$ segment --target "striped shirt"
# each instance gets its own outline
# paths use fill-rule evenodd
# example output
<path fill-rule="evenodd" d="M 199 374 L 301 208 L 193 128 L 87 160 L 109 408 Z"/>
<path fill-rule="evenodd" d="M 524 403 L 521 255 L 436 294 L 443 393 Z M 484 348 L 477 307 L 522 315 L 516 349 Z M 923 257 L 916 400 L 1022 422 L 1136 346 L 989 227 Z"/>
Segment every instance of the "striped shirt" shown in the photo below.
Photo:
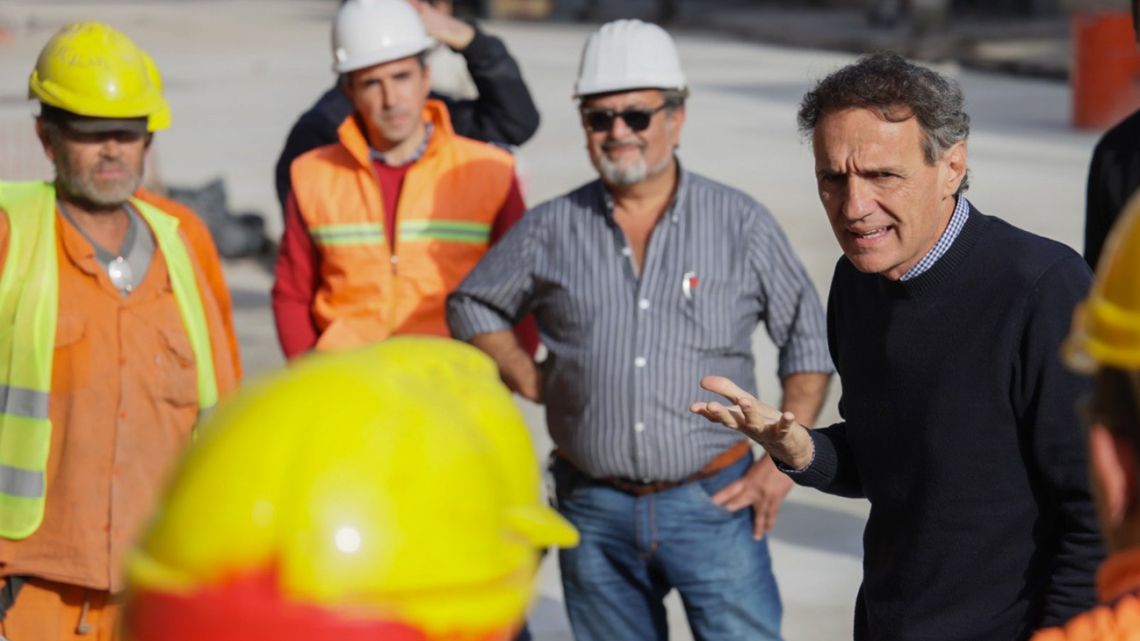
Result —
<path fill-rule="evenodd" d="M 920 261 L 900 277 L 900 281 L 906 281 L 924 273 L 932 267 L 946 252 L 957 238 L 969 215 L 970 205 L 964 195 L 959 195 L 949 223 L 936 244 Z"/>
<path fill-rule="evenodd" d="M 482 333 L 506 330 L 527 312 L 533 311 L 549 355 L 542 364 L 547 424 L 555 444 L 576 467 L 593 477 L 616 477 L 644 481 L 674 481 L 688 477 L 741 438 L 740 434 L 688 413 L 689 401 L 713 398 L 697 386 L 702 375 L 721 374 L 756 392 L 751 337 L 761 321 L 779 350 L 778 374 L 782 378 L 797 372 L 831 372 L 824 315 L 816 292 L 772 215 L 750 196 L 682 169 L 675 200 L 651 233 L 640 277 L 623 232 L 614 221 L 611 200 L 598 180 L 532 209 L 492 248 L 448 300 L 448 319 L 454 336 L 464 341 Z M 764 395 L 775 404 L 779 394 L 773 390 Z"/>

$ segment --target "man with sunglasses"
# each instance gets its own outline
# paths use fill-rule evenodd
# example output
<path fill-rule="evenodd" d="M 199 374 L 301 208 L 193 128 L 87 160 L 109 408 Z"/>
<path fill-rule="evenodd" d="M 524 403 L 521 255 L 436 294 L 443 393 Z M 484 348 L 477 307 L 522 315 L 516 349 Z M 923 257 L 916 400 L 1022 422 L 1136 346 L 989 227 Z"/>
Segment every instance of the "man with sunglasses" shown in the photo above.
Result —
<path fill-rule="evenodd" d="M 0 182 L 0 323 L 0 494 L 0 637 L 47 641 L 80 638 L 113 638 L 123 580 L 120 571 L 127 548 L 138 534 L 174 461 L 190 438 L 198 417 L 236 384 L 235 367 L 221 313 L 194 242 L 202 233 L 202 223 L 153 205 L 137 193 L 152 132 L 169 124 L 169 114 L 151 59 L 126 36 L 101 23 L 85 22 L 63 27 L 44 47 L 28 81 L 29 95 L 41 104 L 35 128 L 56 173 L 54 182 Z"/>
<path fill-rule="evenodd" d="M 766 456 L 756 463 L 741 433 L 704 425 L 685 412 L 687 388 L 704 373 L 728 370 L 755 386 L 751 336 L 761 319 L 778 348 L 785 408 L 815 416 L 824 397 L 830 370 L 822 308 L 808 277 L 770 213 L 748 196 L 683 168 L 675 155 L 686 113 L 687 86 L 672 38 L 656 25 L 624 20 L 606 24 L 586 41 L 576 89 L 587 150 L 600 178 L 532 210 L 487 254 L 449 299 L 449 322 L 455 335 L 494 357 L 507 384 L 522 396 L 545 405 L 548 428 L 557 448 L 552 464 L 558 508 L 583 533 L 579 548 L 559 552 L 566 607 L 578 641 L 653 641 L 667 638 L 663 596 L 673 588 L 680 592 L 696 637 L 710 641 L 780 638 L 781 607 L 765 539 L 790 484 Z M 539 366 L 517 343 L 509 327 L 532 310 L 550 356 Z"/>

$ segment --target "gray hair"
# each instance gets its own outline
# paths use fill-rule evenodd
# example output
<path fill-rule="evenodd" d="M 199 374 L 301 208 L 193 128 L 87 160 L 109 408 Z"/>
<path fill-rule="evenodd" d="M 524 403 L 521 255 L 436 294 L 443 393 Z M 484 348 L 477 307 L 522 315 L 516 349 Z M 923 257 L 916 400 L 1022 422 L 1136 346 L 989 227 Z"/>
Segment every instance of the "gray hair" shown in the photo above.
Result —
<path fill-rule="evenodd" d="M 880 52 L 861 57 L 857 62 L 832 73 L 820 81 L 803 98 L 797 116 L 799 130 L 807 135 L 812 132 L 825 112 L 855 107 L 875 109 L 889 122 L 901 122 L 913 117 L 917 119 L 922 132 L 922 148 L 926 162 L 933 165 L 951 146 L 968 139 L 970 119 L 963 107 L 964 101 L 962 90 L 956 82 L 927 68 L 913 64 L 894 52 Z M 963 177 L 958 192 L 964 192 L 968 187 L 968 175 Z"/>

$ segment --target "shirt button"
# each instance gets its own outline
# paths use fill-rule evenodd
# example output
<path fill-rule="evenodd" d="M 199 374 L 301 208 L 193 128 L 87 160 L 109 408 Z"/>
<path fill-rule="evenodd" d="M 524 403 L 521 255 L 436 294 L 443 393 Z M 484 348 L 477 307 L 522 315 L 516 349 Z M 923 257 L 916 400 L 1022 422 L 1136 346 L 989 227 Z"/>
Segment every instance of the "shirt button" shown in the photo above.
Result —
<path fill-rule="evenodd" d="M 644 368 L 647 362 L 645 358 L 639 356 L 634 359 L 634 365 L 639 368 Z"/>
<path fill-rule="evenodd" d="M 649 308 L 650 306 L 650 301 L 647 299 L 641 299 L 638 304 L 638 305 L 641 310 L 645 310 Z"/>
<path fill-rule="evenodd" d="M 621 251 L 622 255 L 627 257 L 631 255 L 633 253 L 632 252 L 631 248 L 627 247 L 623 247 Z"/>
<path fill-rule="evenodd" d="M 645 430 L 645 426 L 643 422 L 636 422 L 634 425 L 634 429 L 636 433 L 641 433 Z"/>

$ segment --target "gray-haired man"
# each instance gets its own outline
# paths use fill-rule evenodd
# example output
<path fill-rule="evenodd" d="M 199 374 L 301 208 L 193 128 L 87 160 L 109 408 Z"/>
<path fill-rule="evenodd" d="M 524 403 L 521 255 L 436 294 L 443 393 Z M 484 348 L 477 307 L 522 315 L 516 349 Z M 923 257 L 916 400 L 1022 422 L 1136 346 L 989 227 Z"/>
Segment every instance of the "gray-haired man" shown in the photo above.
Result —
<path fill-rule="evenodd" d="M 449 322 L 455 337 L 469 340 L 495 358 L 507 384 L 524 396 L 545 403 L 548 426 L 559 453 L 553 467 L 560 510 L 582 532 L 582 543 L 571 553 L 559 553 L 570 624 L 578 641 L 663 641 L 668 635 L 662 598 L 671 588 L 679 591 L 695 636 L 706 641 L 778 640 L 781 609 L 764 536 L 791 484 L 766 457 L 755 463 L 741 434 L 704 423 L 685 412 L 685 398 L 702 374 L 729 371 L 753 388 L 752 333 L 762 320 L 779 349 L 784 408 L 812 416 L 819 410 L 830 371 L 822 309 L 811 283 L 771 215 L 750 197 L 681 168 L 674 154 L 685 118 L 686 84 L 673 43 L 661 28 L 633 20 L 605 24 L 587 43 L 576 88 L 588 151 L 601 178 L 533 209 L 487 254 L 449 299 Z M 508 331 L 513 320 L 532 310 L 550 354 L 540 371 Z"/>
<path fill-rule="evenodd" d="M 892 54 L 878 54 L 835 72 L 804 97 L 799 116 L 801 128 L 812 135 L 819 196 L 844 254 L 835 269 L 828 308 L 830 348 L 843 385 L 842 423 L 809 431 L 722 377 L 708 377 L 701 385 L 728 398 L 734 406 L 697 402 L 692 411 L 750 434 L 799 483 L 834 494 L 867 498 L 872 506 L 864 537 L 864 581 L 856 604 L 855 639 L 947 641 L 1026 639 L 1037 627 L 1059 624 L 1093 603 L 1093 575 L 1102 553 L 1086 480 L 1085 442 L 1073 408 L 1086 383 L 1063 367 L 1057 354 L 1075 304 L 1085 296 L 1089 271 L 1076 252 L 979 212 L 965 198 L 967 117 L 960 89 L 946 78 Z"/>

